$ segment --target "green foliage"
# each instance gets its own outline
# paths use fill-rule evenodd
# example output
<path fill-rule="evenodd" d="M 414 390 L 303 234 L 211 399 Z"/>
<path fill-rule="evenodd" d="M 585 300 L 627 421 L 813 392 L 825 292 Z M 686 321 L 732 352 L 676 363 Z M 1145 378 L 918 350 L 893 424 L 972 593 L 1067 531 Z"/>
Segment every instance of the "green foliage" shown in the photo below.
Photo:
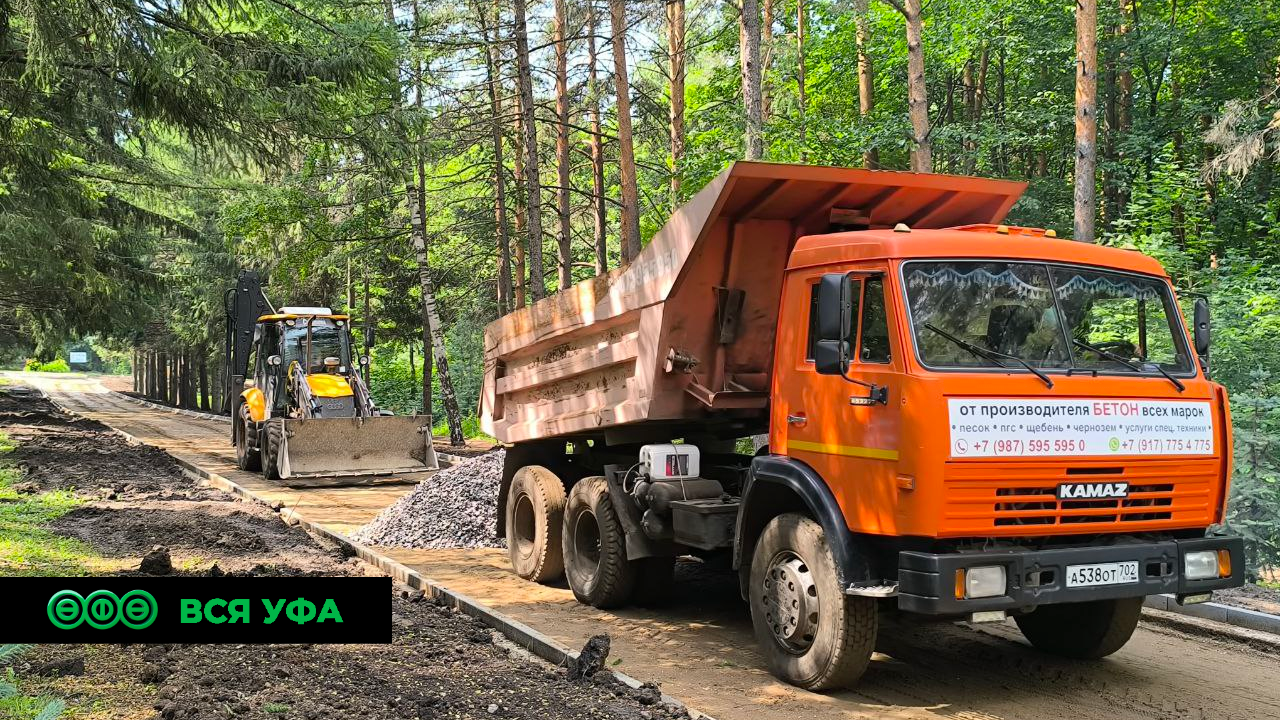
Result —
<path fill-rule="evenodd" d="M 70 368 L 67 362 L 61 358 L 57 358 L 51 361 L 40 364 L 34 369 L 39 372 L 58 373 L 65 373 L 70 372 Z"/>
<path fill-rule="evenodd" d="M 99 558 L 87 545 L 49 532 L 45 527 L 47 523 L 67 513 L 82 502 L 71 492 L 57 491 L 35 494 L 20 493 L 12 487 L 21 480 L 19 471 L 0 458 L 0 576 L 35 575 L 41 576 L 58 575 L 76 576 L 88 573 L 92 564 Z M 9 452 L 13 446 L 6 435 L 0 434 L 0 455 Z"/>

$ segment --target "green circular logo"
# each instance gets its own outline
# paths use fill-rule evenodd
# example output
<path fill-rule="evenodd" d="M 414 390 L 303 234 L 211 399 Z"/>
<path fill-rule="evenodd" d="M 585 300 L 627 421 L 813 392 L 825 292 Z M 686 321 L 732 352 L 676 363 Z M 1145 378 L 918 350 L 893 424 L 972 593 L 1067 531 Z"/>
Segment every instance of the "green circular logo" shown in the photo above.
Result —
<path fill-rule="evenodd" d="M 153 624 L 157 618 L 158 607 L 154 598 L 149 592 L 142 590 L 133 590 L 120 597 L 108 590 L 98 590 L 85 597 L 72 590 L 62 590 L 52 596 L 47 605 L 47 614 L 51 623 L 56 627 L 67 630 L 86 624 L 96 629 L 105 630 L 122 623 L 132 629 L 143 629 Z"/>
<path fill-rule="evenodd" d="M 1120 440 L 1116 437 L 1112 437 L 1109 441 L 1109 447 L 1112 452 L 1117 452 L 1120 448 Z"/>
<path fill-rule="evenodd" d="M 85 621 L 85 599 L 73 590 L 62 590 L 52 596 L 47 605 L 47 615 L 54 626 L 64 630 L 76 628 Z"/>
<path fill-rule="evenodd" d="M 151 594 L 143 590 L 133 590 L 121 597 L 121 622 L 127 627 L 138 630 L 148 627 L 155 622 L 158 611 L 157 603 Z"/>

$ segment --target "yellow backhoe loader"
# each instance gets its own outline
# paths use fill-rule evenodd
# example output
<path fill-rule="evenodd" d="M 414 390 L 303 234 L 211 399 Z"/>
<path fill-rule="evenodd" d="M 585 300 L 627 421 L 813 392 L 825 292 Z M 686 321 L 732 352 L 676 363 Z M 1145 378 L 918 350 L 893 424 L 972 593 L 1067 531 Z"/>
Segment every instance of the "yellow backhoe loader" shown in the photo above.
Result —
<path fill-rule="evenodd" d="M 243 470 L 260 470 L 269 479 L 286 481 L 288 485 L 351 484 L 386 476 L 435 470 L 439 467 L 431 441 L 430 415 L 396 416 L 377 407 L 360 372 L 369 357 L 354 353 L 349 317 L 324 307 L 271 307 L 256 273 L 244 270 L 226 296 L 226 410 L 231 415 L 238 467 Z"/>

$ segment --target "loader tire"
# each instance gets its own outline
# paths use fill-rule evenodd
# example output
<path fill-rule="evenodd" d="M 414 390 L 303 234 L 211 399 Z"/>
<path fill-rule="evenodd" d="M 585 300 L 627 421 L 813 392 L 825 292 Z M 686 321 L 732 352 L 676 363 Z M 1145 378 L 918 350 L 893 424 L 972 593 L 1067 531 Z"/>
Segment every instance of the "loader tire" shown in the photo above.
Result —
<path fill-rule="evenodd" d="M 510 560 L 514 572 L 523 579 L 544 583 L 559 579 L 564 573 L 561 537 L 566 496 L 563 484 L 557 476 L 545 467 L 533 465 L 520 468 L 514 475 L 509 489 L 505 510 L 505 531 Z"/>
<path fill-rule="evenodd" d="M 670 599 L 674 586 L 674 572 L 676 561 L 675 556 L 659 556 L 638 559 L 632 562 L 636 576 L 632 598 L 633 603 L 642 607 L 656 607 L 666 604 Z"/>
<path fill-rule="evenodd" d="M 593 476 L 578 481 L 570 491 L 564 516 L 563 549 L 566 580 L 579 602 L 598 608 L 613 608 L 625 604 L 631 597 L 636 577 L 636 566 L 627 559 L 624 531 L 611 502 L 605 477 Z"/>
<path fill-rule="evenodd" d="M 1130 598 L 1042 606 L 1030 613 L 1015 618 L 1017 625 L 1033 647 L 1044 652 L 1077 659 L 1097 659 L 1110 655 L 1124 646 L 1133 634 L 1139 619 L 1144 597 Z"/>
<path fill-rule="evenodd" d="M 261 466 L 264 476 L 270 480 L 277 480 L 281 479 L 279 460 L 284 438 L 284 420 L 280 418 L 272 418 L 267 420 L 260 435 L 261 443 Z"/>
<path fill-rule="evenodd" d="M 844 594 L 839 581 L 836 566 L 821 526 L 814 520 L 794 512 L 775 517 L 764 529 L 756 545 L 750 566 L 748 595 L 755 637 L 771 671 L 779 678 L 807 690 L 820 691 L 852 686 L 866 670 L 876 642 L 878 619 L 875 599 Z"/>
<path fill-rule="evenodd" d="M 259 449 L 258 451 L 259 433 L 256 424 L 251 420 L 247 406 L 241 404 L 240 408 L 236 436 L 236 447 L 237 467 L 244 471 L 258 471 L 261 466 Z"/>

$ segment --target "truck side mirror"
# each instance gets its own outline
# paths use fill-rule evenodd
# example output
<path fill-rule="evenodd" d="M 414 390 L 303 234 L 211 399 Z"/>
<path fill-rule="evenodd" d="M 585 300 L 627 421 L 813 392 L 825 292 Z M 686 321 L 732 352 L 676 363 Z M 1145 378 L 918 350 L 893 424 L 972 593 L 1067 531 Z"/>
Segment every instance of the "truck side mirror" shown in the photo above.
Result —
<path fill-rule="evenodd" d="M 1203 358 L 1207 358 L 1210 349 L 1211 333 L 1210 311 L 1207 299 L 1199 296 L 1194 303 L 1193 320 L 1193 336 L 1196 354 Z"/>
<path fill-rule="evenodd" d="M 822 276 L 819 282 L 817 302 L 817 339 L 814 352 L 815 369 L 817 373 L 829 375 L 844 375 L 849 368 L 851 350 L 848 336 L 852 321 L 853 283 L 851 276 L 845 273 L 829 273 Z"/>

